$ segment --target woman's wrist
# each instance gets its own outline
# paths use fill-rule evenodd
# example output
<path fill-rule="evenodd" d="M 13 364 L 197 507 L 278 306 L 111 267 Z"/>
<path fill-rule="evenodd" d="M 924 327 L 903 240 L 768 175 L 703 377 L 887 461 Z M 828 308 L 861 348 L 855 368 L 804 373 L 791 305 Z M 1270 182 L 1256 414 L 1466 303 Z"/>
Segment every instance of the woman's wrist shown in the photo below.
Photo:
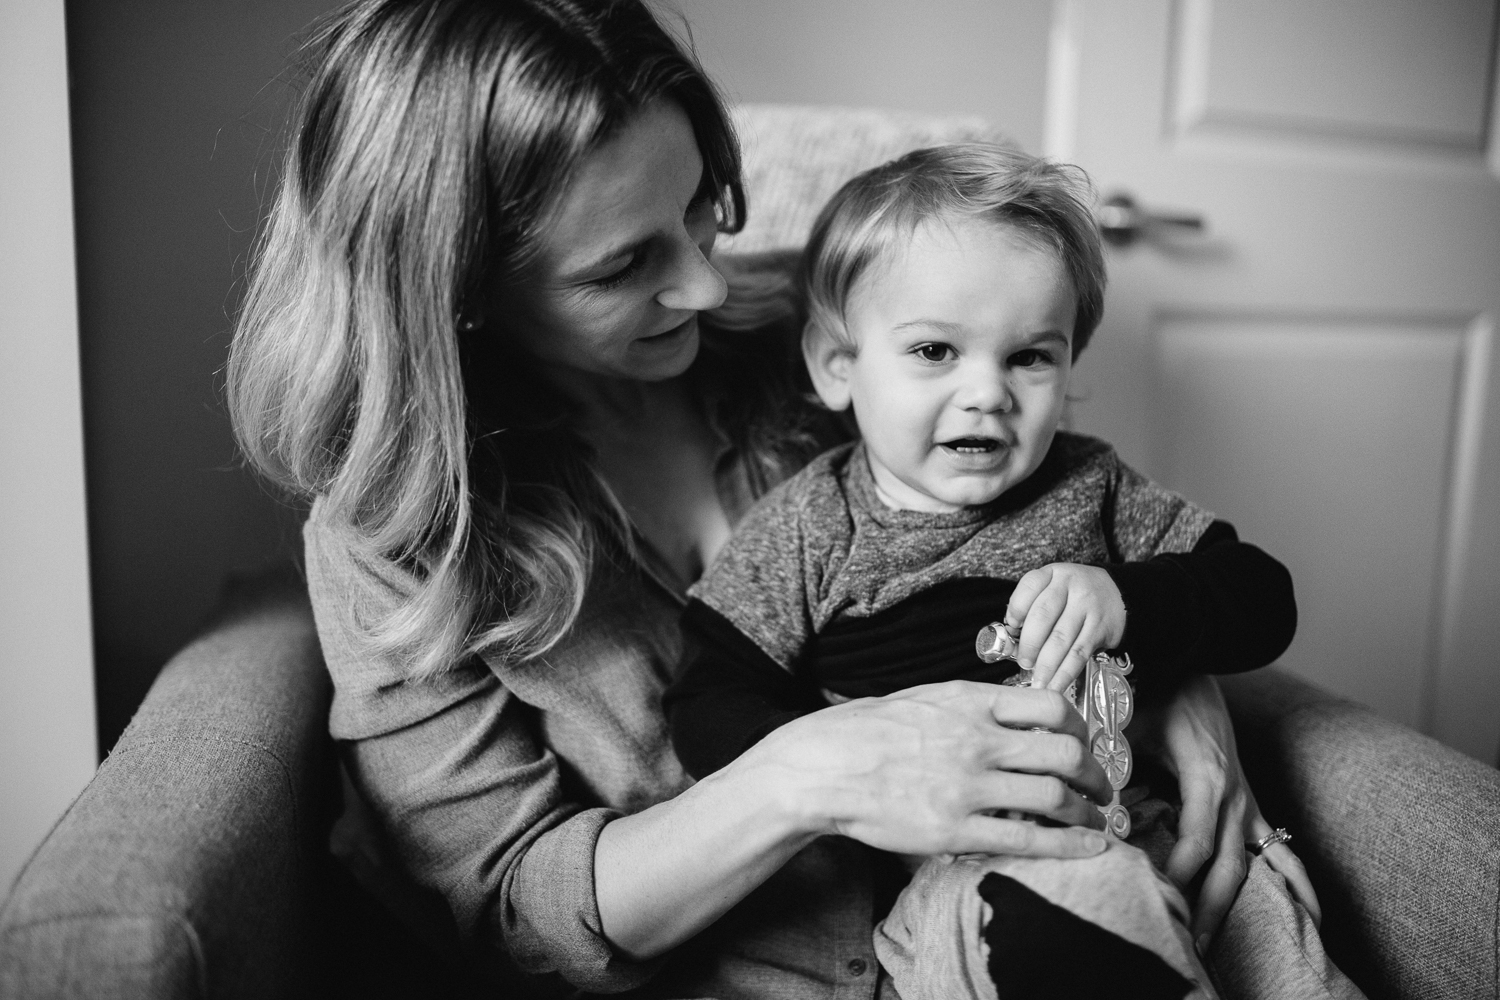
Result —
<path fill-rule="evenodd" d="M 638 961 L 662 954 L 703 929 L 769 877 L 824 830 L 811 820 L 801 797 L 782 787 L 774 757 L 749 754 L 708 776 L 674 798 L 605 825 L 595 851 L 595 887 L 603 932 L 620 953 Z"/>
<path fill-rule="evenodd" d="M 724 803 L 724 808 L 743 813 L 767 845 L 789 845 L 794 853 L 816 837 L 833 831 L 834 817 L 828 811 L 829 797 L 815 788 L 805 761 L 796 762 L 794 741 L 788 741 L 779 730 L 724 768 L 704 778 L 694 787 L 694 791 Z M 790 726 L 801 728 L 800 720 Z"/>

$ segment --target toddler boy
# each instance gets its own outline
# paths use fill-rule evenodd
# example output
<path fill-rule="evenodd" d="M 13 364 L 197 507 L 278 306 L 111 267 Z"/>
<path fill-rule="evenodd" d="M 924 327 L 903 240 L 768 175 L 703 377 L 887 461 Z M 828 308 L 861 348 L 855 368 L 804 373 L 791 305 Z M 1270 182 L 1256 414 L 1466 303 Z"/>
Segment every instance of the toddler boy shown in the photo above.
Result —
<path fill-rule="evenodd" d="M 1020 636 L 1018 659 L 1039 685 L 1065 690 L 1097 649 L 1130 653 L 1137 685 L 1149 693 L 1185 670 L 1235 672 L 1271 663 L 1289 644 L 1297 622 L 1291 580 L 1282 566 L 1207 512 L 1134 472 L 1102 441 L 1060 430 L 1072 366 L 1100 320 L 1106 276 L 1086 182 L 1078 172 L 993 145 L 965 144 L 918 151 L 852 179 L 820 214 L 807 248 L 800 282 L 807 312 L 803 352 L 817 394 L 831 410 L 852 410 L 861 440 L 830 450 L 761 500 L 696 587 L 683 618 L 688 663 L 666 697 L 674 742 L 687 770 L 700 777 L 728 763 L 777 726 L 833 701 L 883 695 L 921 683 L 963 679 L 1000 682 L 1017 670 L 1016 662 L 983 663 L 975 654 L 975 635 L 1000 612 Z M 1117 844 L 1097 859 L 933 859 L 924 865 L 877 933 L 877 951 L 905 997 L 961 995 L 985 976 L 985 955 L 961 944 L 940 955 L 917 940 L 986 941 L 994 958 L 994 918 L 1031 892 L 1105 937 L 1079 952 L 1082 962 L 1135 963 L 1130 995 L 1182 995 L 1193 987 L 1211 991 L 1187 937 L 1183 899 L 1139 851 Z"/>

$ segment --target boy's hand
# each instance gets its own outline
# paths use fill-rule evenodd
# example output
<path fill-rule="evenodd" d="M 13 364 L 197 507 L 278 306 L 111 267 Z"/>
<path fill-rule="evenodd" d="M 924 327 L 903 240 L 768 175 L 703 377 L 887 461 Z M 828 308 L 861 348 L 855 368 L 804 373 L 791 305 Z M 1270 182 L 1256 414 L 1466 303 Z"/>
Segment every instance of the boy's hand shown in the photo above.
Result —
<path fill-rule="evenodd" d="M 1029 572 L 1018 582 L 1007 607 L 1006 624 L 1022 624 L 1017 659 L 1022 668 L 1033 670 L 1033 687 L 1063 691 L 1082 674 L 1087 661 L 1096 650 L 1115 648 L 1123 639 L 1127 613 L 1119 590 L 1108 573 L 1099 567 L 1057 562 Z"/>

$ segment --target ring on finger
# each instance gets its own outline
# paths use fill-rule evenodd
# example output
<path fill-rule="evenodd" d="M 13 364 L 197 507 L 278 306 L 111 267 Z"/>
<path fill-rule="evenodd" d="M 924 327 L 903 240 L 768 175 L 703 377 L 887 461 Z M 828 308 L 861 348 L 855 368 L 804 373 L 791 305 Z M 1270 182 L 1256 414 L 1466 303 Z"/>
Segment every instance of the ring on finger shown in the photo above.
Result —
<path fill-rule="evenodd" d="M 1245 846 L 1248 851 L 1255 855 L 1260 855 L 1269 847 L 1275 844 L 1285 844 L 1292 840 L 1292 836 L 1286 828 L 1277 828 L 1268 834 L 1253 842 L 1246 842 Z"/>

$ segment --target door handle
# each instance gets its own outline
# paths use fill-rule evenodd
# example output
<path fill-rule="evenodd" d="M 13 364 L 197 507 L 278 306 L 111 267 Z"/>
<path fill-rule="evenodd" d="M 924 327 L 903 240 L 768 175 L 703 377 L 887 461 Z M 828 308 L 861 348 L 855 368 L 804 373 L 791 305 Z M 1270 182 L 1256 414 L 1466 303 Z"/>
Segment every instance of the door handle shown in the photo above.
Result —
<path fill-rule="evenodd" d="M 1102 238 L 1113 246 L 1127 246 L 1152 233 L 1160 230 L 1202 232 L 1207 227 L 1202 215 L 1146 211 L 1130 194 L 1117 192 L 1104 201 L 1097 212 L 1097 218 Z"/>

